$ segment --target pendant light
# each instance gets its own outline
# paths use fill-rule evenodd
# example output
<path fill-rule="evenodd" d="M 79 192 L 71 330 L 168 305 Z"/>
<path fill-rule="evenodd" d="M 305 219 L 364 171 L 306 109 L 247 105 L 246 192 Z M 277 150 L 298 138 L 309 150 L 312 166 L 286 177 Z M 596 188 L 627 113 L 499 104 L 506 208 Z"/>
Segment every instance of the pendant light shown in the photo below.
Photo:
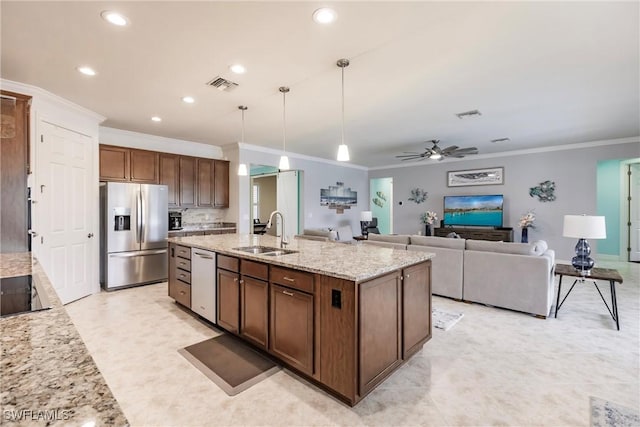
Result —
<path fill-rule="evenodd" d="M 244 142 L 244 112 L 249 108 L 246 106 L 242 106 L 242 105 L 237 107 L 240 109 L 242 113 L 242 125 L 241 142 Z M 248 174 L 247 168 L 246 164 L 242 163 L 240 163 L 238 167 L 238 173 L 237 171 L 238 176 L 247 176 Z"/>
<path fill-rule="evenodd" d="M 279 88 L 279 90 L 283 95 L 283 154 L 280 159 L 279 164 L 279 170 L 289 170 L 290 168 L 288 156 L 286 154 L 286 94 L 290 91 L 289 87 L 283 87 L 285 86 Z"/>
<path fill-rule="evenodd" d="M 339 59 L 337 62 L 337 66 L 341 68 L 342 74 L 342 128 L 341 143 L 338 148 L 337 161 L 349 161 L 350 159 L 348 147 L 345 143 L 344 136 L 344 131 L 345 127 L 344 122 L 345 113 L 344 112 L 344 68 L 350 64 L 348 59 Z"/>

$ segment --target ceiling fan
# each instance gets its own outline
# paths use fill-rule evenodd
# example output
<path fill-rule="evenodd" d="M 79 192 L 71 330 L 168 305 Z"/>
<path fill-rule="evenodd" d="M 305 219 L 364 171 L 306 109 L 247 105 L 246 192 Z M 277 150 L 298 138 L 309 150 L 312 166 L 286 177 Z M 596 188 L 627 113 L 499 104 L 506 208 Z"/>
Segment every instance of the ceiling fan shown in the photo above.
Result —
<path fill-rule="evenodd" d="M 425 142 L 430 142 L 434 145 L 430 148 L 425 148 L 424 153 L 410 152 L 402 152 L 406 154 L 395 156 L 403 161 L 408 160 L 417 160 L 421 161 L 426 159 L 437 160 L 443 160 L 445 157 L 462 158 L 467 155 L 478 154 L 478 150 L 476 147 L 460 148 L 455 145 L 442 149 L 438 146 L 439 140 L 431 140 Z"/>

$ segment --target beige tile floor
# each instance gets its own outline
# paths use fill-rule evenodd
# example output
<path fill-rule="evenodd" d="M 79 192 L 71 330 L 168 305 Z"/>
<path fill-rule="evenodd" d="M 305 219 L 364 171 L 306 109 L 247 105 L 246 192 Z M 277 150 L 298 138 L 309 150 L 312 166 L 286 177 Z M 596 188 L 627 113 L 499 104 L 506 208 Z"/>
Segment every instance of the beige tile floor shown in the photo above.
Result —
<path fill-rule="evenodd" d="M 589 396 L 595 396 L 640 410 L 640 264 L 602 262 L 598 266 L 618 268 L 626 281 L 617 291 L 622 330 L 617 330 L 593 285 L 576 287 L 557 317 L 544 320 L 511 311 L 434 297 L 434 307 L 464 313 L 463 319 L 449 331 L 434 329 L 432 340 L 409 362 L 354 408 L 348 407 L 284 369 L 236 397 L 229 397 L 178 354 L 177 350 L 216 335 L 216 331 L 181 309 L 167 297 L 166 283 L 94 295 L 68 305 L 68 312 L 132 426 L 205 426 L 226 425 L 264 426 L 358 425 L 377 426 L 467 426 L 490 425 L 535 426 L 589 426 Z M 608 296 L 608 284 L 603 292 Z"/>

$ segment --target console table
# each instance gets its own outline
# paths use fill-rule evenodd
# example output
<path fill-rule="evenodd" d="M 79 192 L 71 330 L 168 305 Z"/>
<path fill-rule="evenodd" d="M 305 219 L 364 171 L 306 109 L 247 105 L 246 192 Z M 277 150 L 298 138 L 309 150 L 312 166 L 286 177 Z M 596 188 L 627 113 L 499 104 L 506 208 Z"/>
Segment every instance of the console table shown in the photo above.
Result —
<path fill-rule="evenodd" d="M 440 237 L 446 237 L 449 233 L 454 232 L 458 234 L 461 238 L 468 239 L 496 241 L 513 242 L 513 228 L 504 228 L 500 229 L 488 228 L 476 228 L 454 227 L 442 227 L 434 229 L 434 235 Z"/>

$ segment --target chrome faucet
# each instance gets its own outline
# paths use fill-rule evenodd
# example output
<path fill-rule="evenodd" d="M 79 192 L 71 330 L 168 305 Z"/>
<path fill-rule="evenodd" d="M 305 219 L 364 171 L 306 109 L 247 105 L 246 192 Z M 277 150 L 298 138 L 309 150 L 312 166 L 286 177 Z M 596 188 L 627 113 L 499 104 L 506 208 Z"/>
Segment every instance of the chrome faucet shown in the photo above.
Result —
<path fill-rule="evenodd" d="M 284 246 L 288 244 L 285 234 L 285 222 L 283 214 L 279 211 L 276 210 L 271 213 L 268 221 L 266 227 L 266 229 L 270 229 L 272 225 L 272 220 L 274 215 L 279 214 L 282 222 L 282 231 L 280 247 L 284 249 Z M 277 234 L 276 237 L 278 237 Z"/>

